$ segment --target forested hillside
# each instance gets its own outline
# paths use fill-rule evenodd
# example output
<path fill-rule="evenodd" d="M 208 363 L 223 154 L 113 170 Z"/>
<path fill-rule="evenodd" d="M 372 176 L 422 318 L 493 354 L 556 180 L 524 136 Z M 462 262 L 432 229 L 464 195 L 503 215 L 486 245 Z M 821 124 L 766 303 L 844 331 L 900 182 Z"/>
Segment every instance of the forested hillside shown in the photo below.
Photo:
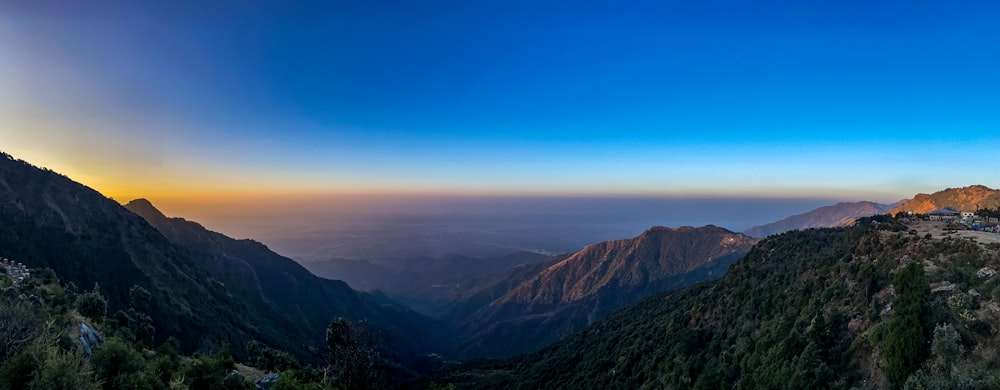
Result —
<path fill-rule="evenodd" d="M 697 388 L 701 389 L 822 388 L 997 388 L 1000 384 L 998 365 L 1000 341 L 995 330 L 1000 324 L 1000 279 L 995 274 L 1000 264 L 999 245 L 953 238 L 948 234 L 918 236 L 902 220 L 872 216 L 851 227 L 804 230 L 782 234 L 759 243 L 747 256 L 735 264 L 723 278 L 647 298 L 537 353 L 506 360 L 472 363 L 434 378 L 439 381 L 480 388 Z"/>
<path fill-rule="evenodd" d="M 533 351 L 551 343 L 602 318 L 609 313 L 653 293 L 684 287 L 699 281 L 721 276 L 730 265 L 749 250 L 755 239 L 710 225 L 702 227 L 685 227 L 675 228 L 653 227 L 635 237 L 592 244 L 574 253 L 556 256 L 540 262 L 516 268 L 506 274 L 478 284 L 448 309 L 442 319 L 456 325 L 464 341 L 460 356 L 471 357 L 493 356 L 498 357 Z"/>

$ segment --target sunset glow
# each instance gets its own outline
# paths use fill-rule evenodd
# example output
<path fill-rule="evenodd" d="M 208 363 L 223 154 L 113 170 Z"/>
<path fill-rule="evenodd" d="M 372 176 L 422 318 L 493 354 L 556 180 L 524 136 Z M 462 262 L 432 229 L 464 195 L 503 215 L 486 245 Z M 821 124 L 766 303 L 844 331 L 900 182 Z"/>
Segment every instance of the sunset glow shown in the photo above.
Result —
<path fill-rule="evenodd" d="M 655 2 L 625 6 L 611 2 L 576 4 L 421 2 L 408 4 L 346 3 L 302 5 L 259 3 L 172 4 L 154 9 L 132 3 L 76 4 L 25 2 L 0 7 L 0 150 L 63 173 L 117 199 L 152 198 L 182 211 L 208 208 L 220 198 L 262 205 L 275 198 L 378 195 L 728 197 L 779 197 L 893 201 L 919 192 L 978 183 L 996 186 L 1000 154 L 988 151 L 999 145 L 1000 40 L 993 3 L 788 3 L 766 7 L 744 2 Z"/>

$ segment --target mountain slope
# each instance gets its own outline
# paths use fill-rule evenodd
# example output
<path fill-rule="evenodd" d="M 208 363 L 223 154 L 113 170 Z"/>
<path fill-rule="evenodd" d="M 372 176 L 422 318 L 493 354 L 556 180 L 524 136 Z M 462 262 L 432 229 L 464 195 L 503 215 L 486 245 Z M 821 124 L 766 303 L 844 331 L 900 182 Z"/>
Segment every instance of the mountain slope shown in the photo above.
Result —
<path fill-rule="evenodd" d="M 272 333 L 301 336 L 296 341 L 305 345 L 323 345 L 326 325 L 334 318 L 364 319 L 373 325 L 387 331 L 402 359 L 407 360 L 431 352 L 442 352 L 446 330 L 435 322 L 393 302 L 381 295 L 354 291 L 344 282 L 318 278 L 294 261 L 274 253 L 261 243 L 251 240 L 237 240 L 206 229 L 199 224 L 180 218 L 167 218 L 146 199 L 136 199 L 125 205 L 127 209 L 142 217 L 172 242 L 190 250 L 194 257 L 199 261 L 237 297 L 249 303 L 248 307 L 261 317 L 269 319 L 273 324 Z M 281 345 L 287 349 L 299 349 L 297 345 Z"/>
<path fill-rule="evenodd" d="M 901 203 L 887 205 L 873 202 L 863 201 L 861 202 L 843 202 L 833 205 L 821 207 L 802 214 L 791 216 L 775 222 L 746 229 L 742 232 L 748 236 L 763 238 L 771 235 L 799 229 L 847 226 L 858 218 L 883 214 Z"/>
<path fill-rule="evenodd" d="M 682 287 L 723 273 L 728 266 L 750 249 L 755 240 L 714 226 L 700 228 L 686 227 L 674 229 L 655 227 L 634 238 L 591 245 L 573 254 L 557 256 L 536 264 L 519 267 L 504 276 L 482 284 L 481 288 L 455 304 L 443 319 L 457 324 L 467 339 L 464 351 L 475 356 L 504 356 L 536 349 L 586 326 L 614 310 L 652 293 Z"/>
<path fill-rule="evenodd" d="M 186 351 L 224 341 L 236 346 L 261 335 L 251 327 L 254 319 L 243 303 L 228 294 L 220 282 L 199 265 L 187 251 L 172 244 L 142 219 L 99 193 L 52 171 L 38 168 L 4 154 L 0 158 L 0 255 L 23 262 L 31 268 L 50 267 L 64 280 L 88 291 L 97 282 L 110 304 L 108 315 L 127 308 L 130 288 L 137 284 L 152 293 L 152 304 L 145 309 L 154 321 L 158 342 L 169 336 L 177 337 Z"/>
<path fill-rule="evenodd" d="M 930 194 L 917 194 L 910 200 L 905 202 L 889 211 L 893 215 L 900 212 L 926 213 L 940 209 L 949 208 L 959 211 L 975 211 L 981 209 L 995 209 L 1000 208 L 1000 190 L 993 189 L 982 185 L 975 185 L 959 188 L 950 188 Z"/>
<path fill-rule="evenodd" d="M 248 341 L 255 340 L 290 351 L 298 356 L 315 359 L 325 354 L 324 329 L 333 315 L 355 320 L 368 320 L 371 324 L 385 329 L 395 357 L 426 353 L 436 334 L 447 333 L 433 322 L 378 295 L 353 292 L 344 283 L 318 279 L 288 260 L 274 254 L 257 242 L 232 240 L 185 221 L 169 227 L 164 218 L 153 218 L 164 230 L 191 248 L 177 245 L 141 217 L 94 190 L 51 171 L 38 168 L 4 154 L 0 158 L 0 254 L 35 268 L 50 267 L 61 278 L 82 290 L 89 290 L 97 283 L 109 303 L 107 317 L 116 317 L 116 312 L 129 310 L 130 289 L 137 284 L 150 292 L 150 304 L 137 308 L 151 317 L 157 344 L 170 336 L 177 337 L 184 352 L 215 349 L 226 342 L 235 356 L 242 357 Z M 137 202 L 133 207 L 146 206 L 147 215 L 156 209 Z"/>
<path fill-rule="evenodd" d="M 460 383 L 465 388 L 577 388 L 581 389 L 640 388 L 901 388 L 905 382 L 908 388 L 997 388 L 1000 382 L 994 363 L 1000 353 L 1000 336 L 994 331 L 1000 323 L 1000 279 L 988 271 L 1000 267 L 1000 246 L 950 238 L 927 238 L 906 233 L 911 227 L 884 215 L 863 219 L 856 226 L 790 232 L 765 239 L 719 279 L 646 298 L 541 351 L 507 360 L 473 363 L 432 379 L 440 383 Z"/>

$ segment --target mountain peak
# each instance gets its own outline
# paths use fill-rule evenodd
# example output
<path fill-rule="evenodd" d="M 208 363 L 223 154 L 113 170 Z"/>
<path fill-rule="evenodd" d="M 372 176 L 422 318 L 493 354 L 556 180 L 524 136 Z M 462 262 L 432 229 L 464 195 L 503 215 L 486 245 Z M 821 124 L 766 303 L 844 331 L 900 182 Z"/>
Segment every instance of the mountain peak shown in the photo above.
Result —
<path fill-rule="evenodd" d="M 154 216 L 158 218 L 168 218 L 148 200 L 144 198 L 137 198 L 125 204 L 124 207 L 134 213 L 144 217 L 149 216 Z"/>

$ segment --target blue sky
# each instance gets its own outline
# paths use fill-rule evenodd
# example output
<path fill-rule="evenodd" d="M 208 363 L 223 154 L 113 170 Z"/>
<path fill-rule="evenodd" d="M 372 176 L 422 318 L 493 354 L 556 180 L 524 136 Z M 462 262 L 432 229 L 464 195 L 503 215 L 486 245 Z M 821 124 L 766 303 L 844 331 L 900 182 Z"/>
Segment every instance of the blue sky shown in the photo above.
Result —
<path fill-rule="evenodd" d="M 997 188 L 1000 136 L 1000 29 L 996 29 L 999 3 L 923 1 L 668 2 L 371 1 L 353 2 L 173 2 L 152 6 L 138 2 L 71 3 L 42 1 L 0 6 L 0 150 L 64 173 L 117 198 L 200 198 L 238 194 L 403 194 L 811 197 L 890 201 L 921 192 L 980 183 Z"/>

